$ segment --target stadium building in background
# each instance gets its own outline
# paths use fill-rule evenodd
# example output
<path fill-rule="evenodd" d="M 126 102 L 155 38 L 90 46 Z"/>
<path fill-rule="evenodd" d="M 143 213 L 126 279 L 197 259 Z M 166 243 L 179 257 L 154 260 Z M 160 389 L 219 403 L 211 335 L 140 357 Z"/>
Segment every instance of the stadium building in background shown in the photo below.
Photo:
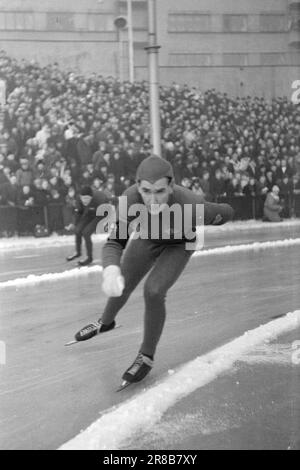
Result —
<path fill-rule="evenodd" d="M 203 90 L 212 88 L 238 96 L 256 95 L 268 97 L 290 95 L 292 82 L 300 78 L 300 0 L 157 0 L 158 41 L 160 46 L 160 79 L 162 84 L 170 84 L 174 81 L 196 86 Z M 128 78 L 128 55 L 127 30 L 116 30 L 115 19 L 119 16 L 126 16 L 127 0 L 0 0 L 0 47 L 16 58 L 35 60 L 44 65 L 55 62 L 65 68 L 86 74 L 91 72 Z M 132 0 L 133 8 L 135 78 L 139 80 L 148 78 L 146 48 L 147 43 L 147 0 Z"/>

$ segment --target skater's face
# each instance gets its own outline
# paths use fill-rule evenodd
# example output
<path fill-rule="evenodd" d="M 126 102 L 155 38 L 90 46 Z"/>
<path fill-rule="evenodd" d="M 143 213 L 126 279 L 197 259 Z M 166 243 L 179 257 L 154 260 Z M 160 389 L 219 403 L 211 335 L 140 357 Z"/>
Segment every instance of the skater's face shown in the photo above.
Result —
<path fill-rule="evenodd" d="M 90 203 L 92 199 L 92 197 L 88 195 L 81 195 L 80 198 L 81 201 L 84 206 L 88 206 Z"/>
<path fill-rule="evenodd" d="M 171 193 L 173 192 L 173 186 L 170 182 L 168 178 L 163 178 L 158 180 L 153 184 L 146 180 L 142 180 L 138 185 L 138 190 L 149 213 L 155 215 L 162 212 L 168 201 Z"/>

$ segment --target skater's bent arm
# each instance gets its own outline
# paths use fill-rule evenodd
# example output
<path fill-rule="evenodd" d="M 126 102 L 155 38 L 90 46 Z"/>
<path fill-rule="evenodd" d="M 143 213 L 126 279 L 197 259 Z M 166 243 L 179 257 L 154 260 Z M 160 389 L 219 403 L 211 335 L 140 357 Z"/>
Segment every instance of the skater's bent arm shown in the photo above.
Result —
<path fill-rule="evenodd" d="M 122 238 L 123 231 L 121 226 L 119 225 L 123 223 L 118 221 L 112 231 L 103 248 L 102 256 L 102 260 L 103 268 L 112 265 L 120 266 L 120 262 L 122 255 L 122 253 L 126 246 L 127 242 L 129 238 L 128 234 L 127 227 L 125 229 L 127 234 L 127 238 L 126 236 Z"/>
<path fill-rule="evenodd" d="M 130 223 L 136 218 L 128 215 L 128 207 L 137 202 L 139 202 L 135 185 L 125 190 L 123 194 L 122 193 L 123 199 L 119 198 L 119 203 L 117 209 L 117 213 L 116 222 L 112 229 L 109 237 L 104 246 L 102 254 L 103 258 L 103 269 L 111 265 L 120 266 L 121 257 L 124 250 L 130 237 L 129 230 Z M 125 210 L 124 207 L 124 195 L 126 201 Z"/>
<path fill-rule="evenodd" d="M 222 225 L 229 221 L 233 219 L 234 214 L 234 210 L 229 204 L 223 203 L 220 204 L 216 203 L 204 202 L 204 225 Z"/>
<path fill-rule="evenodd" d="M 193 201 L 197 204 L 204 205 L 204 225 L 222 225 L 229 221 L 233 219 L 234 214 L 234 210 L 229 204 L 225 203 L 214 203 L 206 201 L 203 196 L 199 195 L 193 195 Z"/>

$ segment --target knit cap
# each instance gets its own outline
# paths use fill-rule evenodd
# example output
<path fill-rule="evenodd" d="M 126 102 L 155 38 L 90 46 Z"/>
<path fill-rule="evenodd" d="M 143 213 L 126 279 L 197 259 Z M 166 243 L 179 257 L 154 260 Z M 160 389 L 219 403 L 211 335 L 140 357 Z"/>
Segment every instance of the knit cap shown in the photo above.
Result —
<path fill-rule="evenodd" d="M 164 159 L 154 155 L 148 157 L 142 161 L 137 170 L 136 177 L 136 181 L 140 181 L 145 180 L 153 184 L 158 180 L 162 178 L 167 177 L 173 179 L 174 177 L 173 169 L 170 163 Z"/>

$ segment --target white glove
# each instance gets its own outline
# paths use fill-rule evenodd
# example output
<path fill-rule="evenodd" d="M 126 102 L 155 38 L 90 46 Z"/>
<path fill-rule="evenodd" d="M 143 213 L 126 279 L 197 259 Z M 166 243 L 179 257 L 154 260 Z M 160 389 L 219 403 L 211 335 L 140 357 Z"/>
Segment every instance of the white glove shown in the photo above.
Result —
<path fill-rule="evenodd" d="M 124 289 L 125 283 L 124 278 L 121 273 L 120 267 L 114 265 L 110 265 L 103 270 L 103 278 L 102 289 L 105 294 L 109 297 L 118 297 L 122 295 Z"/>

